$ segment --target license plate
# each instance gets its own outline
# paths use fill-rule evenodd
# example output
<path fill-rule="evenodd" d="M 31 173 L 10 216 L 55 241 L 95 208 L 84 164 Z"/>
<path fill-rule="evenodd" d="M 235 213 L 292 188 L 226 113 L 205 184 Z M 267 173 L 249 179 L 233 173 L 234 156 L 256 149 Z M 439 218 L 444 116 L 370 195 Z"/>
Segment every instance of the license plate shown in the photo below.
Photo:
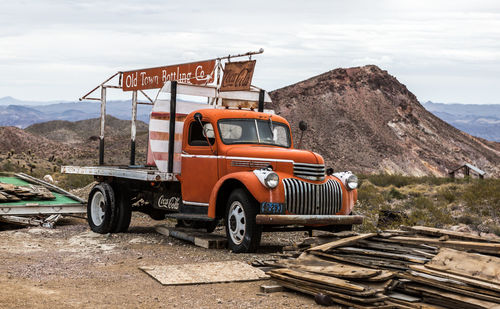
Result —
<path fill-rule="evenodd" d="M 262 204 L 261 202 L 261 213 L 282 214 L 284 213 L 284 205 L 280 203 L 263 202 Z"/>

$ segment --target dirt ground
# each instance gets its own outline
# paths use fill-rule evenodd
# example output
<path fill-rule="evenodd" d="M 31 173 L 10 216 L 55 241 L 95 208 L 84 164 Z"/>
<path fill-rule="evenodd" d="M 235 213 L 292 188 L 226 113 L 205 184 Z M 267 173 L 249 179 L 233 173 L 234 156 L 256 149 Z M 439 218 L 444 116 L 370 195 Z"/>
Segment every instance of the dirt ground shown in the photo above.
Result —
<path fill-rule="evenodd" d="M 269 294 L 260 293 L 259 287 L 263 284 L 270 284 L 269 280 L 249 282 L 179 286 L 163 286 L 138 268 L 142 266 L 169 265 L 234 260 L 249 262 L 255 258 L 266 259 L 279 252 L 278 246 L 290 244 L 305 237 L 304 232 L 282 233 L 264 233 L 261 247 L 257 253 L 249 254 L 234 254 L 226 249 L 205 249 L 155 233 L 154 226 L 159 223 L 142 214 L 134 214 L 131 226 L 128 233 L 102 235 L 91 232 L 84 219 L 68 218 L 59 221 L 53 230 L 35 227 L 23 228 L 0 224 L 0 308 L 118 308 L 307 308 L 318 307 L 311 297 L 286 291 Z M 215 233 L 223 233 L 223 227 L 218 227 Z"/>

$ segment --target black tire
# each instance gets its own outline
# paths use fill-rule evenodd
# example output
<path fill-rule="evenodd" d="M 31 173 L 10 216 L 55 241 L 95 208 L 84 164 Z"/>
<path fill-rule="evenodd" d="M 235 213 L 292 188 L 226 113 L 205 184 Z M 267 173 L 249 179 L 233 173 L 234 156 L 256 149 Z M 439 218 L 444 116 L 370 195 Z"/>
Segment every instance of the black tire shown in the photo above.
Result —
<path fill-rule="evenodd" d="M 114 191 L 109 184 L 103 182 L 94 186 L 90 192 L 87 204 L 87 220 L 92 231 L 97 233 L 104 234 L 112 232 L 113 224 L 115 220 L 116 210 Z"/>
<path fill-rule="evenodd" d="M 235 189 L 231 194 L 227 203 L 225 220 L 227 240 L 228 240 L 228 247 L 235 253 L 239 253 L 254 252 L 260 243 L 262 231 L 262 226 L 255 224 L 255 218 L 258 212 L 258 208 L 255 202 L 244 189 Z"/>
<path fill-rule="evenodd" d="M 116 193 L 116 213 L 112 229 L 112 232 L 117 233 L 125 232 L 127 231 L 131 221 L 131 216 L 132 212 L 131 208 L 131 199 L 129 194 L 124 190 L 119 190 L 117 187 L 115 191 Z"/>
<path fill-rule="evenodd" d="M 214 232 L 217 226 L 218 220 L 213 220 L 215 221 L 204 222 L 204 228 L 206 229 L 207 233 L 211 233 Z"/>

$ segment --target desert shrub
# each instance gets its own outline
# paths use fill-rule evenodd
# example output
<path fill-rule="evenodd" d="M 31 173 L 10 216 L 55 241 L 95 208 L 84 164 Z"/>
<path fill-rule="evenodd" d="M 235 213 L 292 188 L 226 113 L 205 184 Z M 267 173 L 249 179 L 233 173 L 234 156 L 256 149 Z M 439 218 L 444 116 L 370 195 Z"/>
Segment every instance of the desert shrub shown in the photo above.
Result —
<path fill-rule="evenodd" d="M 404 224 L 409 225 L 421 225 L 437 227 L 443 227 L 444 225 L 453 223 L 453 219 L 445 203 L 434 201 L 426 197 L 419 197 L 412 199 L 408 200 L 404 205 L 406 209 L 407 213 L 407 217 L 405 220 Z"/>
<path fill-rule="evenodd" d="M 444 188 L 439 190 L 438 194 L 445 200 L 449 203 L 450 203 L 454 202 L 457 198 L 457 193 L 458 195 L 457 188 L 455 187 L 447 187 L 449 188 Z"/>
<path fill-rule="evenodd" d="M 478 179 L 470 182 L 466 187 L 461 197 L 461 199 L 470 210 L 478 215 L 496 218 L 500 215 L 500 179 L 486 179 L 482 180 Z"/>
<path fill-rule="evenodd" d="M 401 200 L 407 197 L 403 194 L 397 189 L 393 187 L 387 193 L 389 199 L 396 199 Z"/>
<path fill-rule="evenodd" d="M 361 177 L 368 180 L 376 186 L 387 187 L 392 185 L 398 188 L 414 184 L 420 184 L 439 185 L 456 181 L 458 181 L 451 178 L 440 177 L 428 176 L 421 177 L 409 176 L 405 176 L 398 174 L 391 175 L 387 174 L 374 174 L 370 175 L 366 175 Z"/>
<path fill-rule="evenodd" d="M 89 175 L 67 174 L 61 174 L 56 176 L 57 182 L 58 180 L 58 185 L 64 188 L 65 189 L 69 189 L 80 188 L 84 187 L 90 183 L 94 181 L 94 180 L 93 176 Z"/>
<path fill-rule="evenodd" d="M 358 189 L 358 201 L 354 209 L 356 213 L 365 217 L 362 225 L 354 227 L 358 232 L 372 232 L 377 230 L 377 225 L 378 219 L 379 209 L 384 206 L 385 202 L 383 195 L 381 194 L 381 190 L 376 187 L 372 184 L 367 181 Z"/>

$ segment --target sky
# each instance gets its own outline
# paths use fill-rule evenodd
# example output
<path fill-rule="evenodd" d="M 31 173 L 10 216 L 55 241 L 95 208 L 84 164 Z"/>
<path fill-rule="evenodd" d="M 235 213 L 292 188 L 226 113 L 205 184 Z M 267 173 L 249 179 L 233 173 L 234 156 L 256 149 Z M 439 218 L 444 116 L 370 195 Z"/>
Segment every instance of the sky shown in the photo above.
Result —
<path fill-rule="evenodd" d="M 401 82 L 422 101 L 430 100 L 443 103 L 500 104 L 497 90 L 500 85 L 500 1 L 383 1 L 332 1 L 268 1 L 255 0 L 251 1 L 128 1 L 83 0 L 75 1 L 49 0 L 27 1 L 0 0 L 0 97 L 9 96 L 24 100 L 48 101 L 61 100 L 76 100 L 115 72 L 201 60 L 262 49 L 266 52 L 255 57 L 257 64 L 252 83 L 268 90 L 280 88 L 336 68 L 374 64 L 387 71 Z M 120 97 L 121 93 L 110 95 Z"/>

